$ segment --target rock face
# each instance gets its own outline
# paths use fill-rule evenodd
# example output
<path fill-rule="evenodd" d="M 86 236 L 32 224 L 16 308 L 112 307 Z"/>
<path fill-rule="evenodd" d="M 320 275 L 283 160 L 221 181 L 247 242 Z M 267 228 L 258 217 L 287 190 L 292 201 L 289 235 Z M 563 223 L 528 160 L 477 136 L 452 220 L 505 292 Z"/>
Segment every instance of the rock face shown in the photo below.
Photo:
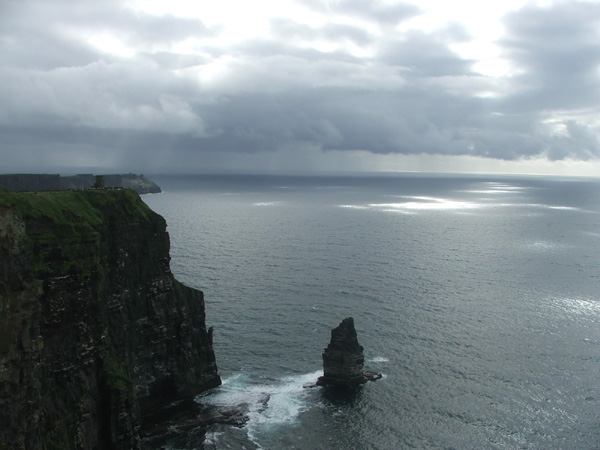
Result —
<path fill-rule="evenodd" d="M 53 448 L 70 449 L 105 448 L 124 449 L 141 448 L 141 437 L 155 425 L 155 418 L 165 406 L 181 401 L 220 384 L 210 333 L 206 330 L 203 294 L 176 281 L 169 268 L 169 240 L 164 219 L 149 209 L 136 193 L 130 190 L 32 193 L 11 193 L 0 188 L 0 448 L 23 449 Z"/>
<path fill-rule="evenodd" d="M 371 371 L 363 372 L 364 360 L 363 348 L 358 342 L 353 318 L 350 317 L 343 320 L 338 327 L 333 329 L 331 333 L 331 340 L 328 346 L 324 351 L 323 358 L 324 375 L 318 379 L 317 384 L 324 386 L 328 385 L 349 388 L 354 388 L 370 380 L 381 378 L 381 375 Z"/>

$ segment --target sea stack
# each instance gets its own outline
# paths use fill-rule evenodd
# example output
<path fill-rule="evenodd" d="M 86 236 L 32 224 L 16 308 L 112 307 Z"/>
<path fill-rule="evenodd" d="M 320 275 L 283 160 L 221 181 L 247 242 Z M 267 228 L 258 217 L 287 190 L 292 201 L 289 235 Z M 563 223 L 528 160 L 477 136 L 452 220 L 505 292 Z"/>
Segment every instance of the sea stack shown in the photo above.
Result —
<path fill-rule="evenodd" d="M 331 333 L 331 340 L 328 346 L 324 351 L 323 358 L 324 375 L 318 379 L 317 385 L 326 386 L 335 386 L 353 389 L 367 381 L 381 378 L 381 374 L 369 371 L 363 372 L 364 360 L 363 347 L 359 344 L 353 318 L 349 317 L 342 321 L 338 327 L 333 329 Z"/>

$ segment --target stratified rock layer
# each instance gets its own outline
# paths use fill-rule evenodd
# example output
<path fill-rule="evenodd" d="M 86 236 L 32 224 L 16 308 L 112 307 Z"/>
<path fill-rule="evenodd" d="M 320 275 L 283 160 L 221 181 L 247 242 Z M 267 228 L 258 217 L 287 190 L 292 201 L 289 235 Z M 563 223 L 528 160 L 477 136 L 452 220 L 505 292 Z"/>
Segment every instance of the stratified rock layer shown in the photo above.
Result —
<path fill-rule="evenodd" d="M 350 317 L 343 320 L 338 327 L 333 329 L 331 333 L 331 340 L 328 346 L 324 351 L 323 358 L 324 375 L 319 379 L 318 384 L 323 385 L 331 385 L 349 387 L 354 387 L 365 382 L 365 378 L 363 374 L 364 357 L 363 352 L 363 348 L 358 342 L 356 330 L 355 331 L 353 318 Z"/>
<path fill-rule="evenodd" d="M 350 317 L 343 320 L 338 327 L 333 329 L 331 333 L 331 340 L 328 346 L 324 351 L 323 355 L 323 361 L 324 375 L 318 379 L 317 385 L 326 386 L 334 386 L 348 388 L 352 389 L 368 381 L 379 379 L 383 376 L 377 372 L 369 371 L 363 371 L 364 361 L 363 347 L 358 342 L 353 318 Z"/>
<path fill-rule="evenodd" d="M 220 384 L 210 334 L 206 331 L 203 293 L 176 282 L 169 268 L 169 240 L 164 219 L 149 209 L 136 193 L 130 190 L 32 193 L 11 193 L 0 188 L 0 448 L 23 449 L 53 448 L 70 449 L 106 448 L 122 449 L 141 448 L 141 436 L 155 425 L 154 419 L 162 408 Z"/>

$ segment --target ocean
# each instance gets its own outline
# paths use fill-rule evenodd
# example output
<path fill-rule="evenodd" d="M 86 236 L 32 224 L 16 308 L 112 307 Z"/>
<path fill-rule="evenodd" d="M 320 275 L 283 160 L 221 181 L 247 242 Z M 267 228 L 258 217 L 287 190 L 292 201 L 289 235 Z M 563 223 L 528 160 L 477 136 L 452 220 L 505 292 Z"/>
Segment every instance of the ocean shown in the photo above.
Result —
<path fill-rule="evenodd" d="M 531 177 L 402 174 L 386 176 L 306 177 L 215 175 L 154 178 L 164 193 L 142 196 L 146 204 L 166 218 L 171 241 L 172 271 L 180 281 L 205 292 L 207 326 L 214 326 L 214 346 L 223 386 L 196 398 L 205 405 L 247 405 L 249 421 L 241 428 L 214 424 L 205 434 L 188 430 L 166 446 L 171 449 L 484 449 L 600 449 L 600 181 L 591 179 Z M 322 352 L 329 342 L 332 327 L 353 316 L 360 344 L 364 347 L 365 367 L 383 374 L 383 379 L 363 385 L 355 394 L 342 394 L 323 388 L 303 388 L 322 374 Z"/>

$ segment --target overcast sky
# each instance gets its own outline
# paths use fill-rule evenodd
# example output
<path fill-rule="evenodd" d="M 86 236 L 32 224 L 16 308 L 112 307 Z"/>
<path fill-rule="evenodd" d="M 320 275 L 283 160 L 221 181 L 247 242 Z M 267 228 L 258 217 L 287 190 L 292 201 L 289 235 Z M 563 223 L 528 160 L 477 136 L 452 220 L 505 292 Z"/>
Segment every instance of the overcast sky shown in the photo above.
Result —
<path fill-rule="evenodd" d="M 485 171 L 600 175 L 600 1 L 542 1 L 420 0 L 402 2 L 373 0 L 273 0 L 152 1 L 0 0 L 0 172 L 132 171 L 136 173 L 230 171 L 300 172 L 341 170 L 428 171 Z"/>

